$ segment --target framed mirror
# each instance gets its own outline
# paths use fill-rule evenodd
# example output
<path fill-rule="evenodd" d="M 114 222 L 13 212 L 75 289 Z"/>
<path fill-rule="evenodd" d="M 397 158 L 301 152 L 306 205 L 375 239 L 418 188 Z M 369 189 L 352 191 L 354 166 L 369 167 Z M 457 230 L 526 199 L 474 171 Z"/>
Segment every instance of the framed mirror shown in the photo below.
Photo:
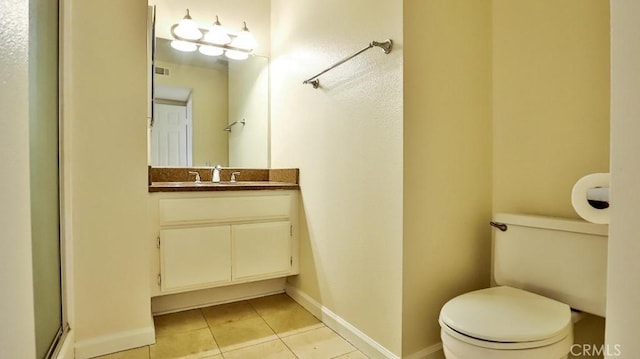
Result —
<path fill-rule="evenodd" d="M 153 88 L 151 128 L 149 132 L 149 164 L 155 167 L 176 166 L 181 167 L 195 167 L 208 166 L 269 168 L 269 78 L 268 74 L 269 2 L 260 0 L 225 0 L 195 1 L 149 0 L 149 6 L 155 5 L 155 46 L 153 58 Z M 246 23 L 259 45 L 246 60 L 236 60 L 223 56 L 207 56 L 198 51 L 186 52 L 176 50 L 171 44 L 175 37 L 170 28 L 185 16 L 187 7 L 193 21 L 205 32 L 218 17 L 233 39 Z"/>

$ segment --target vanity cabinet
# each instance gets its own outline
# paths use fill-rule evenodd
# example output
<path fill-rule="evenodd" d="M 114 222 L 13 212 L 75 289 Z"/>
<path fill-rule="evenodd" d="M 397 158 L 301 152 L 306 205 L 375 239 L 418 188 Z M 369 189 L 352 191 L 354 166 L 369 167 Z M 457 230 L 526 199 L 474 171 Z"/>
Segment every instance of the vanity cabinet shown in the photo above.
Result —
<path fill-rule="evenodd" d="M 156 269 L 157 277 L 156 289 L 151 291 L 156 295 L 168 294 L 288 276 L 298 274 L 297 191 L 275 190 L 271 191 L 252 191 L 228 193 L 209 193 L 202 195 L 164 194 L 150 204 L 158 210 L 154 213 L 157 217 Z"/>

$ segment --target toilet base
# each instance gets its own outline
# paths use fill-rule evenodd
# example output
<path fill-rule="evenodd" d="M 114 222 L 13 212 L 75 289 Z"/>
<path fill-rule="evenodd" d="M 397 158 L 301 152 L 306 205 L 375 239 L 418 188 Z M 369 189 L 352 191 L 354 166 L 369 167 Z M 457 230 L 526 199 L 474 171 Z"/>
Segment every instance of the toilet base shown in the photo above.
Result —
<path fill-rule="evenodd" d="M 573 336 L 570 334 L 561 340 L 555 343 L 546 346 L 535 348 L 511 350 L 505 350 L 486 348 L 481 347 L 464 342 L 450 335 L 446 332 L 442 330 L 441 337 L 443 345 L 443 349 L 446 359 L 543 359 L 567 359 L 570 348 L 573 343 Z"/>

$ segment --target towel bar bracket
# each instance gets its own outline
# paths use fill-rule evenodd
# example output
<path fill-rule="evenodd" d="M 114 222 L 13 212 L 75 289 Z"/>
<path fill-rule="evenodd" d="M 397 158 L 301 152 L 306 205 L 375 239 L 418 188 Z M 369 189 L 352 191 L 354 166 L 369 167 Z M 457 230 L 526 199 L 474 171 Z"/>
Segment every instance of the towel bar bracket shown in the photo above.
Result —
<path fill-rule="evenodd" d="M 385 54 L 389 54 L 391 51 L 393 47 L 393 41 L 389 39 L 387 41 L 381 42 L 373 41 L 371 44 L 372 47 L 375 46 L 382 48 Z"/>

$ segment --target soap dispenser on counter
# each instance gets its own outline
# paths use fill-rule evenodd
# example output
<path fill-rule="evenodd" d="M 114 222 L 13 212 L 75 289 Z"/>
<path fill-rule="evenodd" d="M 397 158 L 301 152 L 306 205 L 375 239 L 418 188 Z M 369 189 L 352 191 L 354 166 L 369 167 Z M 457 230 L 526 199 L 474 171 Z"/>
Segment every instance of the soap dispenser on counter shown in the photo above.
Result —
<path fill-rule="evenodd" d="M 212 182 L 216 182 L 216 183 L 220 182 L 220 173 L 221 167 L 220 165 L 216 165 L 216 166 L 212 168 Z"/>

